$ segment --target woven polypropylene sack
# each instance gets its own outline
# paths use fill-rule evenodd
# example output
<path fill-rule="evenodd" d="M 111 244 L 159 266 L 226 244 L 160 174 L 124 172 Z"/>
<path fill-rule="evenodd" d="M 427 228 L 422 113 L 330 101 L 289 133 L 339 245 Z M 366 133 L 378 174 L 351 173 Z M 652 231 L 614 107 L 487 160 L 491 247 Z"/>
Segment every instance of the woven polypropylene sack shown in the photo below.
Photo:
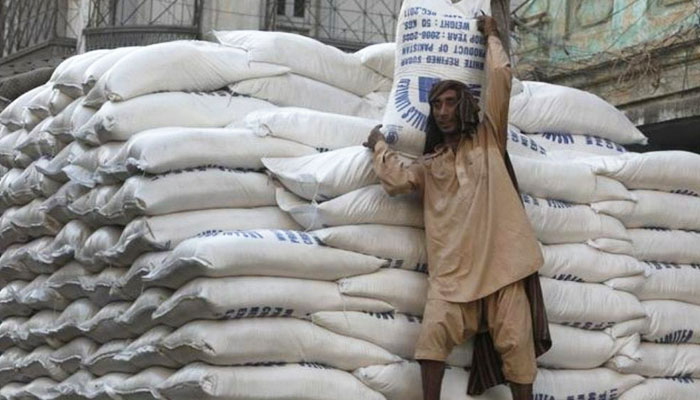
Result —
<path fill-rule="evenodd" d="M 377 346 L 364 341 L 335 334 L 311 323 L 293 318 L 254 318 L 228 321 L 194 321 L 178 329 L 162 340 L 159 346 L 168 357 L 184 363 L 200 361 L 215 365 L 233 365 L 245 363 L 276 362 L 316 362 L 336 368 L 350 371 L 363 366 L 395 362 L 401 359 Z M 246 342 L 247 346 L 234 346 L 230 344 Z"/>
<path fill-rule="evenodd" d="M 158 386 L 159 392 L 172 400 L 189 399 L 210 400 L 246 400 L 254 398 L 278 398 L 290 396 L 311 400 L 323 400 L 332 398 L 338 400 L 385 400 L 384 396 L 368 388 L 348 373 L 311 363 L 261 366 L 220 367 L 197 363 L 184 367 Z M 235 381 L 236 385 L 227 384 Z"/>
<path fill-rule="evenodd" d="M 400 145 L 406 139 L 425 132 L 430 112 L 428 95 L 434 84 L 441 80 L 450 79 L 465 83 L 476 97 L 480 99 L 485 84 L 486 38 L 478 31 L 475 18 L 481 10 L 490 14 L 490 3 L 485 1 L 460 2 L 455 4 L 447 0 L 441 0 L 428 3 L 422 0 L 409 0 L 403 2 L 397 24 L 394 81 L 383 122 L 388 144 Z M 422 152 L 421 145 L 417 152 Z"/>
<path fill-rule="evenodd" d="M 277 189 L 277 203 L 280 208 L 290 214 L 292 218 L 307 229 L 317 229 L 332 226 L 359 224 L 380 224 L 419 227 L 423 228 L 423 211 L 418 197 L 412 194 L 392 197 L 379 185 L 371 185 L 353 191 L 323 203 L 311 203 L 283 189 Z"/>
<path fill-rule="evenodd" d="M 576 89 L 540 82 L 523 81 L 523 91 L 510 99 L 509 121 L 527 133 L 546 133 L 551 132 L 575 134 L 587 134 L 596 135 L 623 144 L 631 144 L 635 143 L 646 144 L 647 139 L 627 118 L 623 113 L 610 104 L 595 95 Z"/>
<path fill-rule="evenodd" d="M 125 179 L 130 175 L 151 174 L 160 174 L 170 171 L 210 165 L 219 165 L 224 167 L 255 170 L 264 168 L 260 158 L 267 157 L 296 157 L 317 153 L 312 147 L 286 140 L 269 137 L 260 137 L 245 129 L 191 128 L 174 128 L 170 127 L 145 131 L 132 136 L 119 153 L 98 169 L 98 175 L 112 179 Z M 191 150 L 197 148 L 196 153 Z"/>
<path fill-rule="evenodd" d="M 335 282 L 273 277 L 254 277 L 199 278 L 189 282 L 176 291 L 153 312 L 152 317 L 157 322 L 176 327 L 195 319 L 239 319 L 265 317 L 293 317 L 304 318 L 312 313 L 324 310 L 343 310 L 383 312 L 392 311 L 393 307 L 382 300 L 363 297 L 346 296 L 340 293 Z"/>
<path fill-rule="evenodd" d="M 282 65 L 288 67 L 294 73 L 352 92 L 357 95 L 362 96 L 378 90 L 385 89 L 391 84 L 390 80 L 361 65 L 360 60 L 350 54 L 344 53 L 335 47 L 327 45 L 309 37 L 300 35 L 282 32 L 273 32 L 241 30 L 237 31 L 219 31 L 213 33 L 220 43 L 247 51 L 250 62 L 261 62 Z M 313 56 L 313 62 L 308 58 Z"/>
<path fill-rule="evenodd" d="M 258 276 L 271 276 L 325 280 L 336 280 L 344 277 L 374 272 L 385 264 L 384 260 L 370 256 L 324 246 L 317 238 L 304 232 L 277 230 L 251 230 L 214 233 L 186 240 L 178 245 L 167 259 L 144 277 L 144 281 L 152 282 L 158 286 L 177 288 L 195 277 L 220 277 L 253 275 Z"/>

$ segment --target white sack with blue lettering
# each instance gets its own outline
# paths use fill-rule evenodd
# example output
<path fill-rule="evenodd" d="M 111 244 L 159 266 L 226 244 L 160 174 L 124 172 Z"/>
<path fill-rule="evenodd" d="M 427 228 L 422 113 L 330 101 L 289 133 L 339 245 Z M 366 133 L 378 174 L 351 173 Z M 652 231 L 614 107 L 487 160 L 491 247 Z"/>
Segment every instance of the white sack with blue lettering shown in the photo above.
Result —
<path fill-rule="evenodd" d="M 383 259 L 326 246 L 315 236 L 304 232 L 288 230 L 250 230 L 239 231 L 216 232 L 189 239 L 179 244 L 168 258 L 142 279 L 147 282 L 166 287 L 177 288 L 188 281 L 197 277 L 227 277 L 253 275 L 314 279 L 331 281 L 350 276 L 371 273 L 388 263 Z"/>
<path fill-rule="evenodd" d="M 518 182 L 521 191 L 535 196 L 581 204 L 587 204 L 598 201 L 607 200 L 631 200 L 633 195 L 620 183 L 613 179 L 595 174 L 590 166 L 572 161 L 564 161 L 545 159 L 538 159 L 511 154 L 510 157 Z"/>
<path fill-rule="evenodd" d="M 423 400 L 420 366 L 417 362 L 402 361 L 404 362 L 382 365 L 376 365 L 365 367 L 356 370 L 352 373 L 368 387 L 381 393 L 388 400 Z M 446 366 L 441 389 L 441 400 L 473 400 L 471 396 L 466 397 L 467 384 L 469 380 L 469 372 L 463 368 Z M 504 385 L 498 385 L 485 392 L 480 398 L 491 400 L 508 400 L 512 398 L 509 389 Z"/>
<path fill-rule="evenodd" d="M 391 83 L 390 80 L 362 65 L 360 60 L 356 56 L 344 52 L 333 46 L 327 45 L 307 36 L 283 32 L 256 31 L 250 30 L 239 30 L 235 31 L 215 31 L 214 36 L 219 43 L 243 50 L 247 53 L 248 63 L 267 63 L 280 65 L 288 67 L 293 73 L 363 96 L 379 90 L 387 90 Z"/>
<path fill-rule="evenodd" d="M 537 198 L 526 194 L 521 194 L 526 213 L 534 229 L 538 239 L 544 244 L 578 243 L 601 238 L 612 239 L 619 241 L 629 241 L 625 227 L 617 219 L 604 215 L 596 214 L 589 205 L 573 204 L 557 200 Z"/>
<path fill-rule="evenodd" d="M 635 259 L 626 255 L 616 254 L 600 251 L 584 243 L 541 245 L 544 262 L 539 272 L 542 276 L 559 280 L 594 283 L 604 282 L 614 278 L 627 279 L 645 279 L 646 268 Z M 622 290 L 627 290 L 613 287 Z"/>
<path fill-rule="evenodd" d="M 542 82 L 522 81 L 523 91 L 511 97 L 509 113 L 509 121 L 526 133 L 561 133 L 581 135 L 595 135 L 622 144 L 647 144 L 647 139 L 629 120 L 622 112 L 596 95 L 577 89 Z"/>
<path fill-rule="evenodd" d="M 624 249 L 618 249 L 615 243 L 603 243 L 596 240 L 595 247 L 605 251 L 627 254 L 632 256 L 642 261 L 652 261 L 681 264 L 691 264 L 700 262 L 700 232 L 677 230 L 669 230 L 653 228 L 647 229 L 628 229 L 627 232 L 632 245 Z"/>
<path fill-rule="evenodd" d="M 288 215 L 277 207 L 256 207 L 254 208 L 230 208 L 189 211 L 149 217 L 141 217 L 130 222 L 125 228 L 118 242 L 112 247 L 100 253 L 100 259 L 105 261 L 111 265 L 122 266 L 128 266 L 139 256 L 144 253 L 154 251 L 169 250 L 184 240 L 204 232 L 227 230 L 268 229 L 298 229 L 299 225 Z"/>
<path fill-rule="evenodd" d="M 668 378 L 648 379 L 637 386 L 632 388 L 621 396 L 618 400 L 695 400 L 700 392 L 700 380 L 689 378 L 682 378 Z"/>
<path fill-rule="evenodd" d="M 425 273 L 396 269 L 383 269 L 375 273 L 339 279 L 338 284 L 340 292 L 349 296 L 358 296 L 382 300 L 392 305 L 397 311 L 414 315 L 422 315 L 424 310 L 428 291 L 428 277 Z"/>
<path fill-rule="evenodd" d="M 322 203 L 309 202 L 281 188 L 277 189 L 277 203 L 280 209 L 289 213 L 294 220 L 307 229 L 319 229 L 325 227 L 356 224 L 380 224 L 406 226 L 423 227 L 423 211 L 418 196 L 411 194 L 391 197 L 380 185 L 371 185 L 356 190 Z"/>
<path fill-rule="evenodd" d="M 409 227 L 373 224 L 364 224 L 360 225 L 346 225 L 321 229 L 311 232 L 314 236 L 318 238 L 326 245 L 337 248 L 375 256 L 387 260 L 388 268 L 398 268 L 421 272 L 427 272 L 427 253 L 425 241 L 425 233 L 423 229 Z"/>
<path fill-rule="evenodd" d="M 220 208 L 245 208 L 275 205 L 275 187 L 267 175 L 256 172 L 247 172 L 213 165 L 207 167 L 191 168 L 153 176 L 134 176 L 128 179 L 124 183 L 109 201 L 99 209 L 98 213 L 110 220 L 116 219 L 127 222 L 136 217 L 144 215 L 161 215 L 186 211 Z"/>
<path fill-rule="evenodd" d="M 279 364 L 255 366 L 213 366 L 201 363 L 188 364 L 158 386 L 159 393 L 169 399 L 230 400 L 270 399 L 339 400 L 386 400 L 384 396 L 370 389 L 347 372 L 314 363 L 305 362 L 297 364 Z"/>
<path fill-rule="evenodd" d="M 573 154 L 584 153 L 592 155 L 618 155 L 627 153 L 627 150 L 621 145 L 611 140 L 592 135 L 586 134 L 548 133 L 538 133 L 534 134 L 527 134 L 527 136 L 535 140 L 550 152 L 562 152 L 562 154 Z"/>
<path fill-rule="evenodd" d="M 290 69 L 280 65 L 258 62 L 250 62 L 246 51 L 204 41 L 183 40 L 159 43 L 139 48 L 122 57 L 100 79 L 95 85 L 104 87 L 103 92 L 110 101 L 123 101 L 151 93 L 180 91 L 193 92 L 203 92 L 216 90 L 236 81 L 254 78 L 267 77 L 285 73 Z"/>
<path fill-rule="evenodd" d="M 560 281 L 542 277 L 541 282 L 544 301 L 550 322 L 591 330 L 602 330 L 613 326 L 617 323 L 646 317 L 645 309 L 636 297 L 626 292 L 614 290 L 607 286 L 602 284 Z"/>
<path fill-rule="evenodd" d="M 213 365 L 227 366 L 248 363 L 279 362 L 314 362 L 349 371 L 365 366 L 398 362 L 400 358 L 377 346 L 365 341 L 336 334 L 309 322 L 294 318 L 250 318 L 238 320 L 206 321 L 200 320 L 191 322 L 179 328 L 161 341 L 158 346 L 167 357 L 182 363 L 200 361 Z"/>
<path fill-rule="evenodd" d="M 647 341 L 659 343 L 700 343 L 700 305 L 691 304 L 672 300 L 652 300 L 648 301 L 643 301 L 642 304 L 648 316 L 648 325 L 646 329 L 643 333 L 643 339 Z"/>
<path fill-rule="evenodd" d="M 639 357 L 636 361 L 623 357 L 614 357 L 605 365 L 622 373 L 629 373 L 636 374 L 648 377 L 687 377 L 700 378 L 700 345 L 694 344 L 669 344 L 665 343 L 661 344 L 644 342 L 639 346 Z"/>
<path fill-rule="evenodd" d="M 90 144 L 97 145 L 111 141 L 126 141 L 133 135 L 144 130 L 170 126 L 189 127 L 222 127 L 237 121 L 242 121 L 246 114 L 255 110 L 276 107 L 266 101 L 234 95 L 226 90 L 213 92 L 168 92 L 148 94 L 121 102 L 107 102 L 81 127 L 74 132 L 75 137 Z"/>
<path fill-rule="evenodd" d="M 700 305 L 700 264 L 688 264 L 684 265 L 656 262 L 639 262 L 637 263 L 648 272 L 644 275 L 621 277 L 607 281 L 605 284 L 615 289 L 630 292 L 642 300 L 676 300 Z"/>
<path fill-rule="evenodd" d="M 245 126 L 259 136 L 267 136 L 284 139 L 310 146 L 322 152 L 330 150 L 334 150 L 352 146 L 359 146 L 367 137 L 372 128 L 382 122 L 376 119 L 358 117 L 295 107 L 283 107 L 275 109 L 253 111 L 245 117 Z M 418 147 L 422 146 L 423 137 L 417 137 Z"/>
<path fill-rule="evenodd" d="M 696 231 L 700 231 L 700 197 L 650 190 L 634 190 L 630 192 L 635 201 L 604 201 L 592 204 L 593 209 L 597 212 L 609 215 L 618 219 L 628 228 L 637 228 L 652 227 Z"/>
<path fill-rule="evenodd" d="M 405 359 L 413 359 L 416 341 L 420 330 L 422 318 L 400 313 L 380 313 L 324 311 L 312 315 L 312 322 L 337 333 L 365 340 L 378 345 Z M 639 334 L 616 339 L 601 331 L 591 331 L 554 324 L 549 325 L 554 347 L 538 359 L 538 365 L 549 368 L 586 369 L 599 367 L 613 356 L 635 360 L 639 357 L 636 353 L 639 345 Z M 448 365 L 463 367 L 471 366 L 473 347 L 473 342 L 470 340 L 455 347 L 446 361 Z"/>
<path fill-rule="evenodd" d="M 581 370 L 567 370 L 545 369 L 539 368 L 533 389 L 534 399 L 616 399 L 621 394 L 644 381 L 643 376 L 620 374 L 606 368 L 600 368 Z"/>
<path fill-rule="evenodd" d="M 401 8 L 397 25 L 397 38 L 394 83 L 383 121 L 385 135 L 389 144 L 400 147 L 406 139 L 425 132 L 430 111 L 428 96 L 433 85 L 441 80 L 450 79 L 460 81 L 468 85 L 478 99 L 485 84 L 485 38 L 477 29 L 475 17 L 482 11 L 490 14 L 490 3 L 484 0 L 462 1 L 454 4 L 449 0 L 439 0 L 428 2 L 424 0 L 405 0 Z M 422 152 L 422 146 L 421 146 L 416 153 Z"/>
<path fill-rule="evenodd" d="M 267 157 L 297 157 L 317 153 L 314 149 L 296 142 L 273 137 L 261 137 L 246 129 L 194 128 L 167 127 L 139 132 L 130 138 L 113 158 L 98 168 L 98 176 L 103 180 L 123 180 L 130 176 L 148 174 L 154 175 L 176 170 L 205 166 L 213 164 L 229 168 L 258 170 L 264 168 L 260 158 Z M 197 152 L 191 151 L 196 147 Z"/>
<path fill-rule="evenodd" d="M 560 369 L 588 369 L 600 367 L 613 356 L 634 361 L 639 359 L 638 349 L 640 342 L 640 334 L 634 334 L 626 337 L 614 338 L 606 332 L 585 330 L 551 323 L 549 327 L 552 340 L 552 348 L 537 359 L 538 366 L 547 368 Z"/>
<path fill-rule="evenodd" d="M 585 370 L 551 370 L 539 368 L 534 385 L 534 399 L 576 399 L 580 398 L 613 399 L 630 388 L 642 382 L 644 378 L 637 375 L 623 375 L 605 368 L 600 368 Z M 380 392 L 389 400 L 422 400 L 420 365 L 414 362 L 404 362 L 386 365 L 378 365 L 361 368 L 355 371 L 354 375 L 369 387 Z M 475 398 L 493 400 L 504 400 L 512 398 L 509 389 L 504 385 L 495 386 L 478 397 L 465 396 L 470 372 L 460 368 L 446 368 L 442 387 L 441 400 L 462 400 Z"/>
<path fill-rule="evenodd" d="M 168 326 L 178 327 L 189 321 L 196 319 L 232 319 L 270 317 L 286 317 L 307 318 L 309 314 L 320 311 L 340 311 L 344 310 L 357 311 L 386 312 L 394 310 L 392 306 L 382 300 L 343 295 L 335 282 L 291 278 L 246 276 L 242 277 L 208 278 L 197 278 L 180 287 L 174 294 L 160 305 L 152 315 L 153 319 Z"/>
<path fill-rule="evenodd" d="M 379 119 L 384 111 L 386 101 L 380 96 L 375 96 L 371 94 L 362 97 L 345 90 L 299 75 L 289 73 L 273 77 L 250 79 L 238 82 L 229 86 L 232 91 L 236 93 L 264 100 L 281 107 L 301 107 L 326 112 L 366 118 Z"/>
<path fill-rule="evenodd" d="M 372 184 L 379 183 L 372 164 L 372 152 L 362 146 L 354 146 L 323 153 L 294 158 L 263 158 L 262 161 L 266 168 L 288 189 L 297 195 L 308 200 L 324 201 Z"/>
<path fill-rule="evenodd" d="M 310 315 L 313 323 L 334 332 L 342 335 L 364 340 L 377 345 L 407 360 L 413 359 L 416 345 L 421 326 L 421 318 L 413 315 L 393 312 L 387 313 L 379 313 L 348 311 L 322 311 Z M 448 365 L 462 367 L 471 366 L 473 347 L 473 340 L 457 345 L 452 351 L 446 361 Z"/>
<path fill-rule="evenodd" d="M 522 157 L 541 159 L 546 159 L 548 155 L 546 148 L 540 145 L 538 140 L 537 141 L 529 135 L 525 135 L 516 127 L 510 124 L 508 125 L 507 146 L 507 150 L 511 156 L 516 155 Z"/>
<path fill-rule="evenodd" d="M 700 168 L 700 155 L 691 152 L 681 151 L 660 151 L 644 153 L 628 153 L 618 157 L 606 157 L 595 160 L 594 168 L 597 173 L 619 180 L 629 189 L 643 189 L 658 190 L 695 196 L 700 195 L 700 182 L 697 178 L 697 172 Z"/>

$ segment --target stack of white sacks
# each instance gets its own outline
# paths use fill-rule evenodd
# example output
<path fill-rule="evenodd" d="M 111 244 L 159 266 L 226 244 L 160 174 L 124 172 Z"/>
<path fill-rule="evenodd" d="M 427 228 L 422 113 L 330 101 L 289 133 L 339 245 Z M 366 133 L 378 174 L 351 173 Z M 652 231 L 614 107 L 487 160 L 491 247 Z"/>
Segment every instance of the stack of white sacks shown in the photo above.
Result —
<path fill-rule="evenodd" d="M 379 300 L 347 298 L 338 292 L 336 279 L 375 271 L 385 263 L 382 259 L 323 247 L 276 205 L 275 188 L 263 170 L 262 157 L 295 157 L 317 153 L 317 149 L 290 141 L 256 136 L 242 125 L 248 112 L 278 107 L 267 101 L 235 94 L 226 87 L 230 84 L 292 78 L 337 94 L 332 75 L 327 83 L 318 69 L 294 71 L 314 75 L 315 80 L 291 74 L 292 66 L 255 60 L 253 51 L 208 42 L 174 42 L 145 47 L 90 52 L 65 61 L 46 85 L 23 96 L 2 113 L 2 163 L 5 167 L 1 187 L 3 213 L 0 232 L 2 289 L 0 300 L 2 354 L 0 358 L 1 398 L 205 398 L 188 392 L 194 381 L 205 385 L 209 375 L 224 380 L 208 396 L 248 398 L 292 391 L 299 397 L 326 398 L 336 390 L 347 398 L 381 398 L 353 377 L 329 366 L 351 371 L 366 365 L 396 362 L 398 357 L 368 343 L 339 337 L 298 318 L 317 311 L 358 310 L 389 312 L 392 306 Z M 356 76 L 343 84 L 363 93 L 347 94 L 361 106 L 348 112 L 375 117 L 382 111 L 371 98 L 384 99 L 391 80 L 363 67 L 357 58 L 301 36 L 240 32 L 240 37 L 260 38 L 262 45 L 275 46 L 278 38 L 336 62 L 329 71 L 354 71 Z M 225 259 L 208 266 L 180 253 L 168 252 L 185 239 L 193 237 L 222 241 L 229 256 L 214 248 L 212 255 Z M 203 250 L 195 239 L 177 249 Z M 229 346 L 230 339 L 239 343 L 258 340 L 259 345 Z M 289 385 L 270 387 L 269 382 L 289 381 Z M 198 361 L 225 367 L 197 366 Z M 164 381 L 185 366 L 168 384 Z M 271 337 L 279 339 L 278 346 L 271 346 Z M 216 340 L 219 350 L 208 351 Z M 242 367 L 262 363 L 268 367 Z"/>
<path fill-rule="evenodd" d="M 0 184 L 1 218 L 0 297 L 0 399 L 253 399 L 260 398 L 351 399 L 421 399 L 419 368 L 412 358 L 427 288 L 427 265 L 421 206 L 416 196 L 390 198 L 377 183 L 369 151 L 358 146 L 380 120 L 393 74 L 394 45 L 371 46 L 352 56 L 297 35 L 256 32 L 224 32 L 217 35 L 223 44 L 180 42 L 86 53 L 63 62 L 47 85 L 24 95 L 0 114 L 0 164 L 7 168 Z M 621 145 L 645 140 L 623 115 L 596 97 L 575 90 L 529 82 L 514 86 L 508 147 L 520 182 L 525 208 L 540 239 L 546 262 L 540 272 L 554 345 L 539 361 L 541 368 L 534 388 L 538 398 L 691 399 L 700 389 L 692 380 L 700 374 L 695 324 L 700 318 L 696 263 L 700 263 L 696 214 L 700 183 L 692 173 L 700 157 L 685 153 L 627 154 Z M 472 348 L 468 342 L 453 351 L 443 387 L 444 399 L 464 399 Z M 401 149 L 420 153 L 422 137 L 401 137 Z M 509 399 L 508 390 L 500 386 L 479 398 Z M 315 54 L 320 61 L 311 64 L 299 54 Z"/>
<path fill-rule="evenodd" d="M 700 181 L 693 171 L 700 166 L 697 154 L 669 151 L 601 160 L 593 166 L 598 172 L 614 178 L 625 184 L 633 195 L 635 202 L 608 201 L 592 204 L 596 212 L 618 218 L 628 229 L 631 245 L 620 248 L 613 245 L 605 246 L 607 250 L 632 255 L 645 269 L 645 276 L 618 278 L 605 282 L 609 287 L 634 294 L 641 301 L 648 318 L 643 330 L 638 363 L 613 357 L 607 365 L 621 372 L 639 374 L 650 378 L 643 384 L 628 393 L 630 399 L 664 398 L 681 399 L 697 397 L 700 387 L 693 379 L 700 377 L 700 340 L 698 336 L 700 309 L 700 226 L 698 217 L 700 209 Z"/>

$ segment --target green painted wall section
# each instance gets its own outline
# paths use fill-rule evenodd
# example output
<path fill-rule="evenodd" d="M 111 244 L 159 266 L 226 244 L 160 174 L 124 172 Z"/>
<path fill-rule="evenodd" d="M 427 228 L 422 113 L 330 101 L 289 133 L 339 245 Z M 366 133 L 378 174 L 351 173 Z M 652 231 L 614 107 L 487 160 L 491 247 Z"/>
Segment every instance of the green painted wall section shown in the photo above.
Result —
<path fill-rule="evenodd" d="M 520 42 L 514 47 L 520 63 L 544 66 L 548 64 L 554 69 L 594 63 L 619 56 L 623 50 L 632 48 L 649 49 L 666 44 L 675 39 L 679 38 L 678 33 L 700 32 L 700 1 L 696 0 L 528 0 L 516 13 L 517 17 L 516 32 Z"/>

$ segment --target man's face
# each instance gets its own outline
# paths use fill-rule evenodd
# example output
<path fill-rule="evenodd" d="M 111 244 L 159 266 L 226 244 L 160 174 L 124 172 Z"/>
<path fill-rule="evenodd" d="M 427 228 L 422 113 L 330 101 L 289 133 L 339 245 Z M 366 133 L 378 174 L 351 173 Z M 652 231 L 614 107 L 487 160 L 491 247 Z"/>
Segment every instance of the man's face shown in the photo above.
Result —
<path fill-rule="evenodd" d="M 459 99 L 457 91 L 453 89 L 448 89 L 431 102 L 431 110 L 436 123 L 439 129 L 445 134 L 454 134 L 458 132 L 459 124 Z"/>

